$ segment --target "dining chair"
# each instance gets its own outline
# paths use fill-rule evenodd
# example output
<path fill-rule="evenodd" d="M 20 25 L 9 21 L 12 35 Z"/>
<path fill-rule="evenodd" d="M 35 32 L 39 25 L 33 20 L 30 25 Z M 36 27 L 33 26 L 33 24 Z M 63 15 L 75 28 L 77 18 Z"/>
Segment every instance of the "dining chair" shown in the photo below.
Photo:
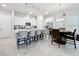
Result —
<path fill-rule="evenodd" d="M 52 29 L 51 34 L 52 39 L 51 43 L 52 45 L 53 41 L 57 43 L 58 43 L 59 48 L 60 46 L 60 38 L 61 40 L 59 29 Z"/>
<path fill-rule="evenodd" d="M 77 34 L 77 39 L 75 40 L 79 41 L 79 34 Z"/>
<path fill-rule="evenodd" d="M 27 46 L 28 38 L 28 32 L 24 31 L 21 31 L 17 33 L 16 36 L 18 49 L 19 51 L 19 46 L 23 44 L 26 44 Z"/>
<path fill-rule="evenodd" d="M 74 46 L 76 49 L 76 37 L 77 39 L 76 34 L 76 29 L 73 30 L 75 31 L 68 33 L 66 33 L 64 37 L 65 37 L 66 43 L 67 41 L 71 43 L 70 40 L 73 40 Z"/>

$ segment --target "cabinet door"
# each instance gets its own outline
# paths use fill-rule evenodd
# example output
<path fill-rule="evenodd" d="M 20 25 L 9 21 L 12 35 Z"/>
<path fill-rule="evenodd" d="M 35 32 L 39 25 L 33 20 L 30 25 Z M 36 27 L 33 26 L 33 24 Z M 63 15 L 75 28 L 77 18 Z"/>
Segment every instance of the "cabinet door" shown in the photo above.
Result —
<path fill-rule="evenodd" d="M 78 17 L 79 16 L 67 16 L 69 17 L 65 17 L 65 26 L 66 30 L 68 30 L 72 31 L 76 28 L 77 30 L 78 26 L 78 20 L 79 22 Z"/>
<path fill-rule="evenodd" d="M 11 15 L 6 14 L 8 13 L 0 12 L 0 38 L 10 37 L 11 33 Z"/>

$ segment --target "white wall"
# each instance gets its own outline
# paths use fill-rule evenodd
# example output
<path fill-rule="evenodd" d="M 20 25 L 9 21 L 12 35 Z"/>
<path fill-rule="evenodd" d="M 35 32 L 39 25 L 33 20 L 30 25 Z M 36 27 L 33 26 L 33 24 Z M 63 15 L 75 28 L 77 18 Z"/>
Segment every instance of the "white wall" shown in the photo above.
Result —
<path fill-rule="evenodd" d="M 11 29 L 12 31 L 11 26 L 11 21 L 12 17 L 11 16 L 11 12 L 4 11 L 0 11 L 0 38 L 4 38 L 12 36 L 11 35 Z"/>

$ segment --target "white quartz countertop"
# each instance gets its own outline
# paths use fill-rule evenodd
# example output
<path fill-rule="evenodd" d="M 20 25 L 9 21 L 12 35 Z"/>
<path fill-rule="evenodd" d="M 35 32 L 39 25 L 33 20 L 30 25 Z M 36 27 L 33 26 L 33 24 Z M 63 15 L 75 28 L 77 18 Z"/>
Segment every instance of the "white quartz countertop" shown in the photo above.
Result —
<path fill-rule="evenodd" d="M 18 33 L 20 31 L 27 31 L 28 32 L 32 30 L 39 30 L 37 29 L 17 29 L 13 31 L 16 33 Z"/>

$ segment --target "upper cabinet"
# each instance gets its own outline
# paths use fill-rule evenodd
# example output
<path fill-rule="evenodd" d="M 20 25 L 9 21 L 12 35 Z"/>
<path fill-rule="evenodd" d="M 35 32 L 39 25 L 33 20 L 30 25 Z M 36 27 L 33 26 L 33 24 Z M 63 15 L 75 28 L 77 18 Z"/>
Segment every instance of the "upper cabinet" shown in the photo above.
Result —
<path fill-rule="evenodd" d="M 71 30 L 72 31 L 76 28 L 77 29 L 78 28 L 79 20 L 79 16 L 73 15 L 75 16 L 69 16 L 65 17 L 64 23 L 66 30 Z"/>

